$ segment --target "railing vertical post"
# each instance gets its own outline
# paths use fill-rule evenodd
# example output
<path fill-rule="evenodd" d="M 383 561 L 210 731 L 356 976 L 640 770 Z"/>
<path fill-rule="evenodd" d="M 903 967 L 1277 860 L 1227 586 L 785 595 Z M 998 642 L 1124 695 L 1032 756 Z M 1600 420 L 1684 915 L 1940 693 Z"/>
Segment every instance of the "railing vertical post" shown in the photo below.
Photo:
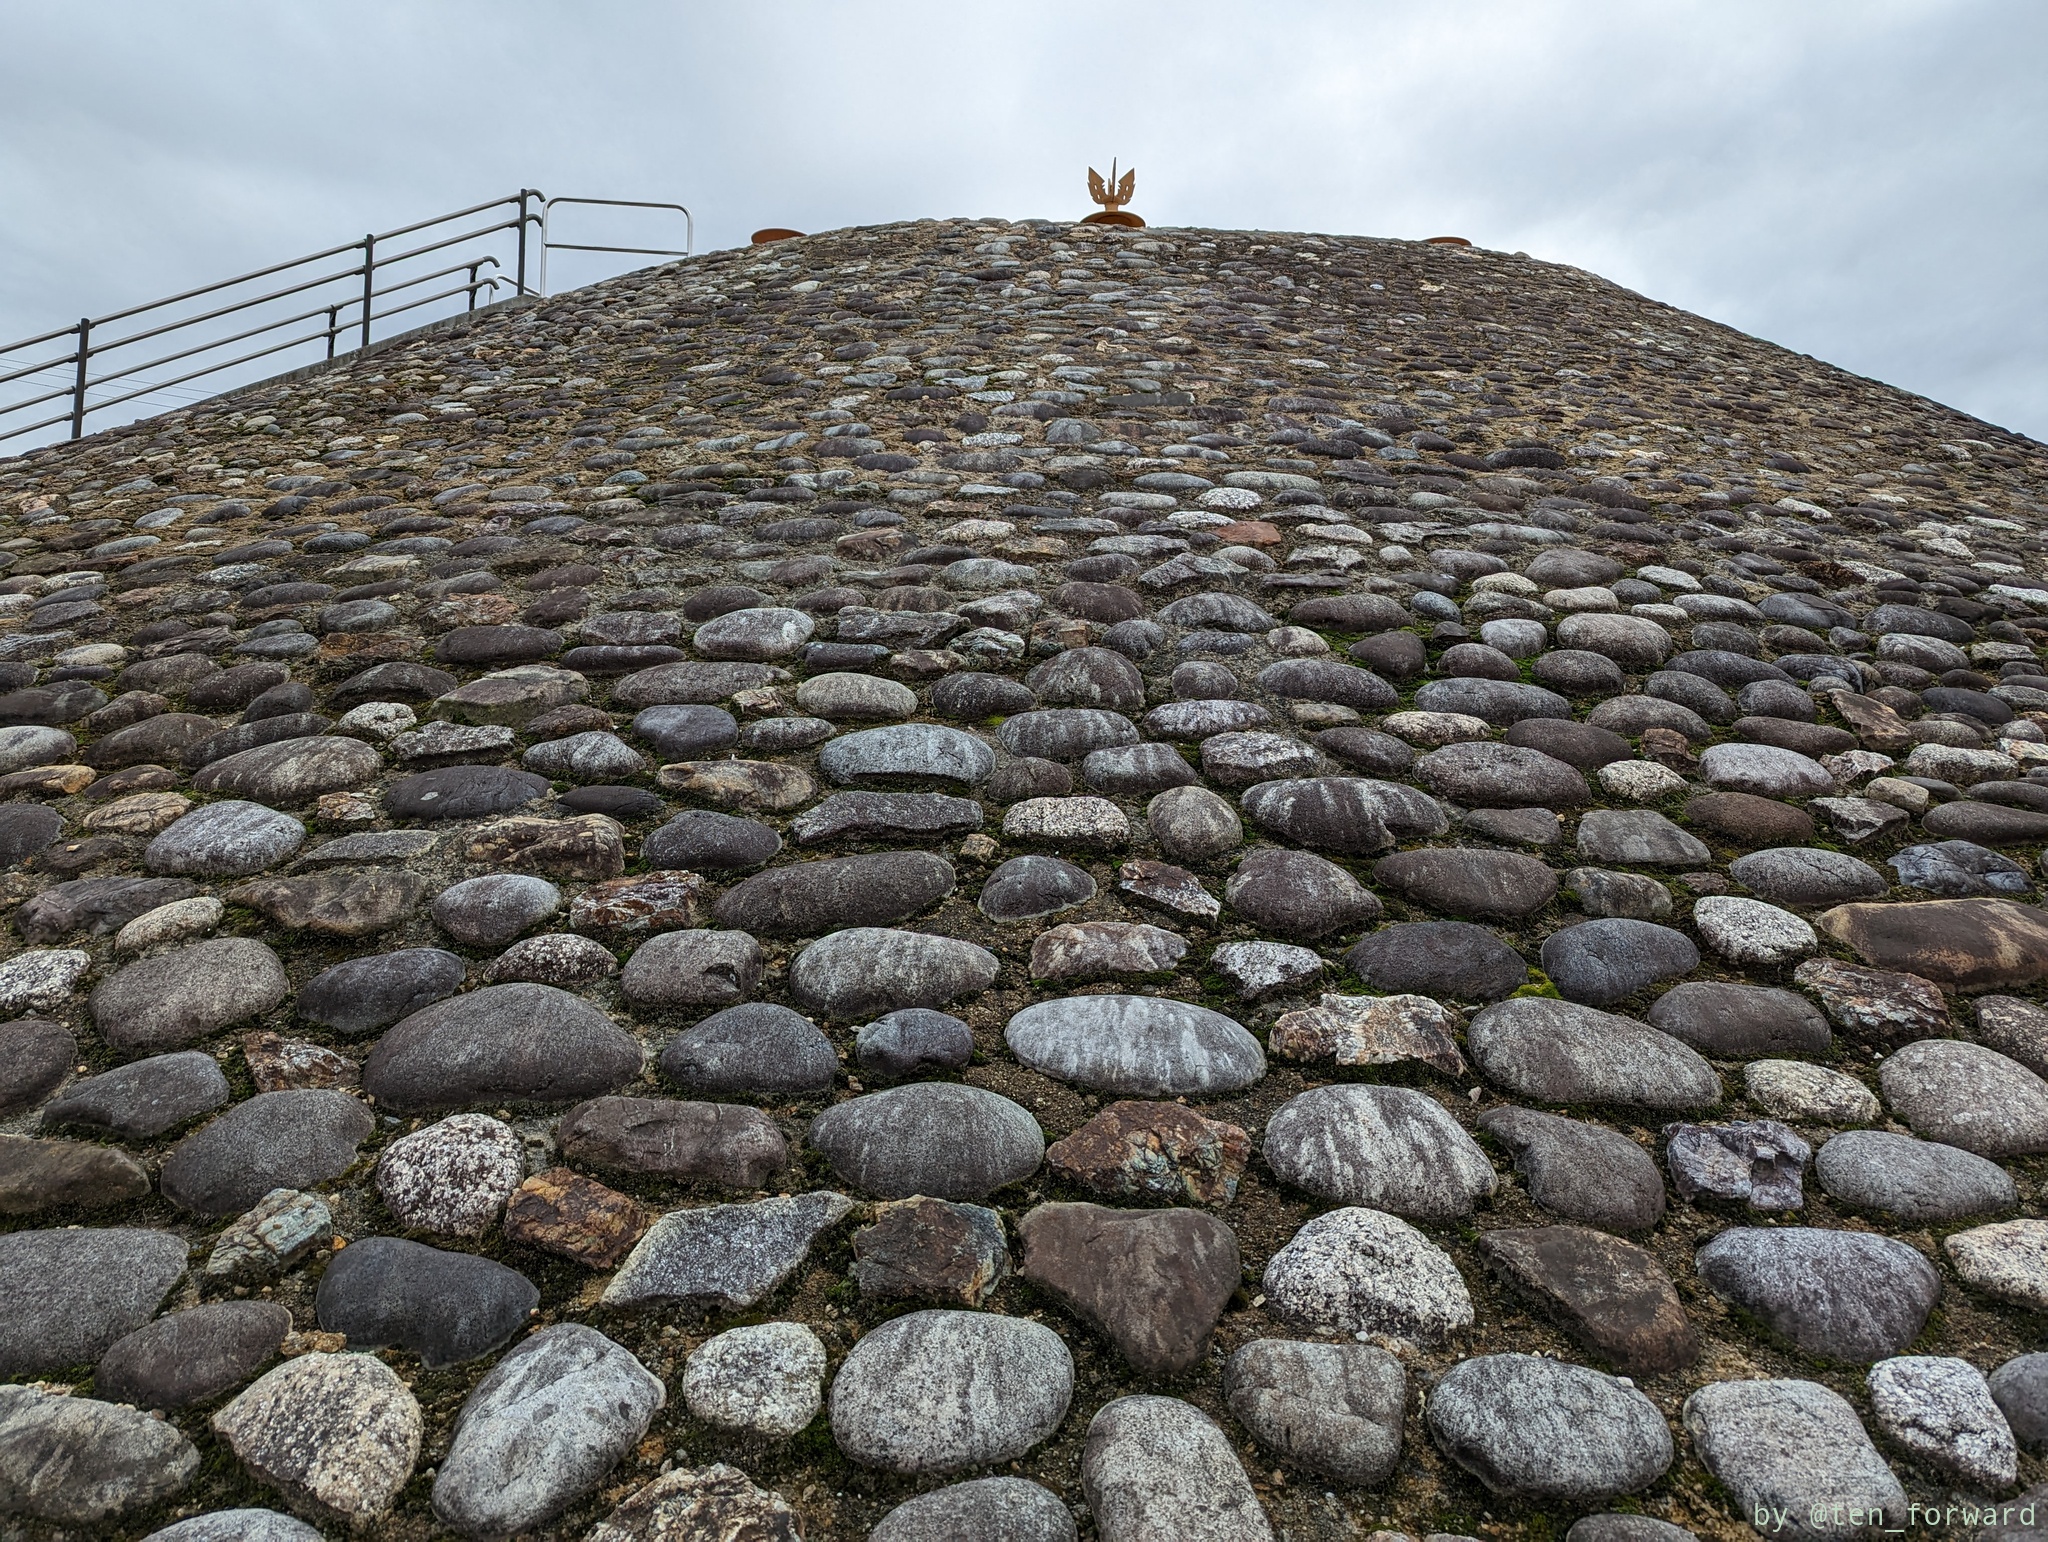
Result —
<path fill-rule="evenodd" d="M 92 324 L 90 318 L 82 318 L 77 329 L 78 337 L 70 437 L 75 440 L 82 437 L 86 412 L 86 397 L 89 361 L 89 339 Z"/>
<path fill-rule="evenodd" d="M 517 237 L 517 291 L 522 297 L 526 292 L 527 247 L 528 237 L 528 214 L 527 203 L 532 191 L 523 188 L 519 195 L 519 207 Z"/>
<path fill-rule="evenodd" d="M 481 265 L 481 261 L 471 263 L 468 268 L 467 303 L 467 310 L 473 312 L 477 306 L 475 296 L 477 285 L 477 275 Z"/>
<path fill-rule="evenodd" d="M 338 315 L 341 308 L 338 304 L 327 307 L 326 356 L 330 361 L 335 355 Z"/>
<path fill-rule="evenodd" d="M 364 237 L 362 316 L 360 330 L 360 346 L 365 348 L 370 344 L 374 282 L 374 251 L 376 240 L 374 233 Z"/>

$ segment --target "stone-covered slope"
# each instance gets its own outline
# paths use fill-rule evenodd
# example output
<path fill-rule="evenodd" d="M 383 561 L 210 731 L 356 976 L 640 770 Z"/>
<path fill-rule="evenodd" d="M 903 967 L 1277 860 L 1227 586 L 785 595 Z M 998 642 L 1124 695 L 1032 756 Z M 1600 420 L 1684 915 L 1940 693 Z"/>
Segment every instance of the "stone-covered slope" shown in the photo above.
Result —
<path fill-rule="evenodd" d="M 2048 1423 L 2048 1228 L 2039 1202 L 2048 1138 L 2048 914 L 2035 907 L 2048 812 L 2048 454 L 2032 442 L 1553 265 L 1454 246 L 1280 234 L 923 221 L 704 256 L 444 330 L 0 467 L 0 1500 L 21 1537 L 435 1536 L 1139 1539 L 1744 1536 L 1761 1503 L 1820 1536 L 1811 1513 L 2038 1492 Z"/>

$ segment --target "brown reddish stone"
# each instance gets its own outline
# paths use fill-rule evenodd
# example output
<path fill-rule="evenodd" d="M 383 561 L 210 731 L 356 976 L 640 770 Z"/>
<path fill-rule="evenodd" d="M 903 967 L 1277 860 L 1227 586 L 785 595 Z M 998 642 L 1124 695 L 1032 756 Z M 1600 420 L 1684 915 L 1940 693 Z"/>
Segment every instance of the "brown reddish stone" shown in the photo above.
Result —
<path fill-rule="evenodd" d="M 1119 1100 L 1045 1152 L 1048 1165 L 1058 1176 L 1108 1196 L 1123 1198 L 1141 1196 L 1207 1204 L 1229 1204 L 1251 1153 L 1248 1133 L 1236 1125 L 1208 1118 L 1179 1104 Z"/>
<path fill-rule="evenodd" d="M 550 739 L 569 736 L 586 731 L 610 731 L 615 725 L 610 713 L 584 703 L 568 703 L 540 714 L 524 725 L 524 732 L 532 739 Z"/>
<path fill-rule="evenodd" d="M 290 1040 L 266 1030 L 245 1035 L 241 1045 L 258 1092 L 318 1088 L 356 1088 L 361 1084 L 357 1063 L 327 1048 L 308 1041 Z"/>
<path fill-rule="evenodd" d="M 1805 812 L 1777 800 L 1739 792 L 1716 792 L 1695 797 L 1684 806 L 1685 822 L 1710 836 L 1745 849 L 1810 844 L 1814 833 L 1814 822 Z"/>
<path fill-rule="evenodd" d="M 1638 739 L 1639 747 L 1644 757 L 1681 773 L 1688 773 L 1697 768 L 1697 758 L 1691 751 L 1689 742 L 1683 734 L 1671 728 L 1653 726 L 1643 730 Z"/>
<path fill-rule="evenodd" d="M 640 1173 L 653 1173 L 684 1181 L 703 1180 L 743 1189 L 756 1189 L 788 1162 L 787 1142 L 767 1113 L 745 1105 L 606 1095 L 580 1104 L 562 1117 L 556 1134 L 565 1158 L 597 1167 Z"/>
<path fill-rule="evenodd" d="M 0 776 L 0 799 L 23 797 L 52 797 L 73 795 L 90 786 L 98 774 L 90 768 L 80 765 L 54 765 L 31 768 Z"/>
<path fill-rule="evenodd" d="M 1239 522 L 1215 528 L 1211 532 L 1221 545 L 1272 546 L 1283 544 L 1285 537 L 1279 528 L 1269 522 L 1252 520 Z"/>
<path fill-rule="evenodd" d="M 2026 986 L 2048 975 L 2048 914 L 2036 907 L 2003 900 L 1965 899 L 1900 904 L 1858 903 L 1839 906 L 1824 913 L 1816 922 L 1821 931 L 1852 948 L 1870 966 L 1916 973 L 1936 983 L 1963 991 Z"/>
<path fill-rule="evenodd" d="M 114 772 L 88 784 L 90 798 L 99 801 L 134 792 L 177 788 L 181 779 L 177 773 L 159 765 L 139 764 Z"/>
<path fill-rule="evenodd" d="M 21 1136 L 0 1136 L 0 1215 L 30 1215 L 58 1207 L 104 1208 L 149 1194 L 150 1184 L 147 1172 L 132 1156 L 118 1148 L 80 1142 L 35 1139 Z"/>
<path fill-rule="evenodd" d="M 1794 974 L 1795 982 L 1813 993 L 1835 1027 L 1864 1045 L 1892 1048 L 1921 1039 L 1952 1036 L 1953 1030 L 1940 988 L 1918 975 L 1874 969 L 1818 957 L 1801 964 Z"/>
<path fill-rule="evenodd" d="M 500 870 L 531 872 L 572 879 L 607 881 L 623 874 L 625 859 L 622 827 L 606 815 L 590 814 L 567 819 L 550 819 L 534 816 L 514 816 L 486 824 L 472 836 L 464 852 L 465 860 Z"/>
<path fill-rule="evenodd" d="M 1221 904 L 1190 871 L 1170 864 L 1144 859 L 1124 862 L 1119 869 L 1119 888 L 1141 902 L 1175 915 L 1198 920 L 1213 920 L 1220 914 Z"/>
<path fill-rule="evenodd" d="M 978 1307 L 1011 1272 L 1012 1263 L 999 1213 L 981 1206 L 921 1196 L 876 1206 L 873 1223 L 853 1233 L 854 1277 L 862 1296 L 873 1299 L 937 1299 Z"/>
<path fill-rule="evenodd" d="M 314 655 L 318 662 L 345 665 L 353 669 L 365 668 L 377 663 L 417 659 L 424 644 L 419 634 L 407 632 L 382 632 L 378 633 L 335 633 L 324 637 Z"/>
<path fill-rule="evenodd" d="M 1887 755 L 1912 743 L 1912 727 L 1888 705 L 1869 697 L 1849 692 L 1833 692 L 1827 699 L 1851 730 L 1855 732 L 1865 748 Z"/>
<path fill-rule="evenodd" d="M 614 1269 L 634 1247 L 649 1222 L 634 1200 L 568 1168 L 556 1167 L 529 1178 L 507 1199 L 502 1231 L 509 1240 L 529 1244 L 599 1270 Z"/>
<path fill-rule="evenodd" d="M 569 925 L 579 931 L 615 930 L 635 934 L 687 929 L 703 926 L 709 914 L 707 882 L 698 874 L 680 870 L 661 870 L 631 877 L 623 877 L 592 885 L 576 896 L 571 905 Z"/>
<path fill-rule="evenodd" d="M 429 886 L 425 877 L 404 869 L 348 869 L 257 880 L 229 892 L 227 900 L 262 912 L 283 927 L 331 936 L 356 937 L 386 929 L 405 919 L 416 908 Z"/>
<path fill-rule="evenodd" d="M 817 784 L 808 772 L 796 766 L 770 762 L 733 760 L 679 762 L 662 766 L 656 775 L 659 786 L 716 807 L 786 812 L 810 802 L 817 794 Z"/>
<path fill-rule="evenodd" d="M 1269 1046 L 1274 1055 L 1301 1061 L 1333 1059 L 1339 1065 L 1395 1064 L 1410 1060 L 1422 1062 L 1450 1076 L 1462 1076 L 1467 1068 L 1454 1037 L 1465 1025 L 1460 1013 L 1425 996 L 1350 997 L 1325 993 L 1318 1006 L 1282 1014 L 1271 1028 Z"/>
<path fill-rule="evenodd" d="M 1480 1238 L 1480 1255 L 1508 1284 L 1557 1316 L 1569 1335 L 1625 1375 L 1673 1372 L 1693 1362 L 1701 1348 L 1672 1283 L 1652 1253 L 1600 1231 L 1574 1226 L 1497 1229 Z"/>
<path fill-rule="evenodd" d="M 1037 1206 L 1018 1222 L 1024 1249 L 1021 1277 L 1048 1291 L 1110 1339 L 1134 1368 L 1147 1376 L 1184 1373 L 1200 1360 L 1216 1322 L 1243 1279 L 1237 1238 L 1225 1223 L 1203 1212 L 1185 1209 L 1133 1212 L 1087 1204 L 1054 1203 Z"/>

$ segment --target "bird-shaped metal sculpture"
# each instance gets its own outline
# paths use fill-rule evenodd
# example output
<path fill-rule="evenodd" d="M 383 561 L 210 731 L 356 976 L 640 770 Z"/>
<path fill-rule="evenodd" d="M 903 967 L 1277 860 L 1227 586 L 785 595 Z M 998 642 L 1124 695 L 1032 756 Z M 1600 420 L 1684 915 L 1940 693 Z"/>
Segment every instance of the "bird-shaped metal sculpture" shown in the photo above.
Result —
<path fill-rule="evenodd" d="M 1102 207 L 1100 212 L 1087 216 L 1081 223 L 1114 225 L 1143 229 L 1145 221 L 1122 208 L 1133 198 L 1135 185 L 1135 170 L 1124 171 L 1119 180 L 1117 164 L 1113 159 L 1111 176 L 1106 180 L 1092 166 L 1088 170 L 1088 185 L 1092 200 Z"/>

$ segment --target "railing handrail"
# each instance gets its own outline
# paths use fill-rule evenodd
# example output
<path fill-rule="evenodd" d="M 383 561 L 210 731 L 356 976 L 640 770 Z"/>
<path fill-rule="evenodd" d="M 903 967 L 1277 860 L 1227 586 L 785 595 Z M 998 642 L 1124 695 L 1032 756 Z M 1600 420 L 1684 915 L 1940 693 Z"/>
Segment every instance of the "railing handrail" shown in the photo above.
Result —
<path fill-rule="evenodd" d="M 521 188 L 518 192 L 96 317 L 0 346 L 0 387 L 45 373 L 68 369 L 72 379 L 53 390 L 0 403 L 0 444 L 69 421 L 73 440 L 83 436 L 89 415 L 300 346 L 325 340 L 328 359 L 334 359 L 341 335 L 354 332 L 357 350 L 372 342 L 372 323 L 465 295 L 472 312 L 480 290 L 493 297 L 505 286 L 517 296 L 547 294 L 547 252 L 554 249 L 684 258 L 694 254 L 694 216 L 682 203 L 546 195 L 538 189 Z M 559 203 L 680 212 L 686 221 L 685 247 L 680 250 L 556 242 L 550 236 L 549 213 Z M 303 311 L 273 318 L 96 375 L 93 362 L 120 350 L 336 285 L 360 282 L 360 289 Z M 511 232 L 517 244 L 512 274 L 496 251 L 473 255 L 430 272 L 385 281 L 379 276 L 399 265 Z M 234 357 L 207 363 L 167 380 L 140 379 L 144 372 L 179 364 L 318 319 L 324 326 Z M 101 335 L 110 326 L 218 294 L 224 301 L 193 314 L 152 320 L 139 330 L 109 339 Z M 392 253 L 388 244 L 495 210 L 512 210 L 499 222 L 434 237 Z M 69 396 L 69 412 L 24 425 L 9 426 L 8 418 Z M 378 301 L 463 273 L 467 281 L 381 309 Z M 11 356 L 62 339 L 72 342 L 68 353 L 20 366 Z M 228 299 L 225 292 L 284 274 L 297 280 L 252 296 Z M 310 278 L 296 278 L 299 271 L 352 253 L 358 260 Z M 528 285 L 529 227 L 538 227 L 538 283 Z M 92 390 L 112 385 L 139 387 L 94 400 Z"/>

